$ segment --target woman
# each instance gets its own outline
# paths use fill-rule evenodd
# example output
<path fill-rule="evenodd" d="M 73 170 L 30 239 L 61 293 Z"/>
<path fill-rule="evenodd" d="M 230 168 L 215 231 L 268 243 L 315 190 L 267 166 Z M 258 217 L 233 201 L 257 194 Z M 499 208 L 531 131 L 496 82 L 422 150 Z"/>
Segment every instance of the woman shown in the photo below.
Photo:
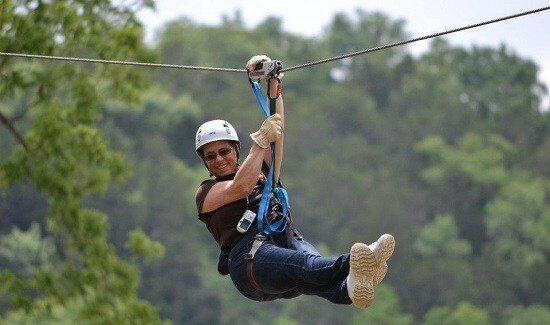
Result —
<path fill-rule="evenodd" d="M 255 237 L 258 233 L 255 219 L 247 232 L 242 233 L 237 230 L 237 225 L 247 210 L 257 213 L 265 179 L 271 159 L 270 143 L 276 141 L 275 179 L 279 180 L 279 170 L 282 157 L 284 114 L 283 98 L 279 96 L 276 101 L 276 113 L 265 120 L 258 131 L 250 134 L 253 144 L 243 163 L 239 165 L 240 143 L 237 133 L 230 123 L 222 120 L 209 121 L 199 127 L 196 138 L 196 150 L 214 179 L 205 180 L 199 187 L 196 196 L 199 219 L 204 222 L 221 249 L 218 271 L 222 274 L 229 273 L 234 284 L 243 295 L 253 300 L 260 301 L 295 297 L 302 294 L 319 296 L 338 304 L 352 304 L 361 309 L 371 305 L 374 295 L 374 288 L 385 276 L 387 269 L 387 260 L 392 255 L 395 243 L 393 237 L 387 234 L 380 237 L 378 241 L 370 245 L 355 242 L 349 253 L 334 257 L 323 257 L 312 247 L 305 250 L 279 247 L 269 238 Z M 252 72 L 258 63 L 270 59 L 265 56 L 253 56 L 247 64 L 247 69 Z M 276 97 L 281 75 L 270 80 L 271 98 Z"/>

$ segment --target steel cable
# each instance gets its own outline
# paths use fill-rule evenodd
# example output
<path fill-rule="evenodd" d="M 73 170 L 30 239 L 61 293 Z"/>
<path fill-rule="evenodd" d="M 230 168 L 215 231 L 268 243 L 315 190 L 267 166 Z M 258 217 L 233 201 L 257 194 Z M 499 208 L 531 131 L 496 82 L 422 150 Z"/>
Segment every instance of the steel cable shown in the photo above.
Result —
<path fill-rule="evenodd" d="M 240 72 L 238 73 L 246 72 L 246 69 L 219 68 L 213 67 L 207 67 L 183 65 L 154 63 L 138 62 L 127 61 L 107 60 L 85 58 L 69 57 L 58 56 L 36 55 L 32 54 L 12 53 L 0 52 L 0 55 L 6 56 L 26 58 L 32 58 L 49 60 L 68 61 L 72 61 L 90 63 L 113 64 L 121 65 L 140 66 L 147 67 L 170 68 L 180 69 L 203 70 L 209 71 L 232 72 Z"/>
<path fill-rule="evenodd" d="M 544 7 L 515 14 L 449 30 L 428 35 L 407 40 L 390 44 L 367 49 L 333 57 L 294 66 L 281 70 L 281 72 L 286 72 L 338 60 L 364 54 L 378 51 L 411 43 L 441 36 L 494 23 L 503 21 L 549 10 L 550 6 Z M 31 58 L 49 60 L 68 61 L 92 63 L 111 64 L 135 66 L 147 67 L 179 69 L 198 70 L 224 72 L 233 72 L 244 73 L 247 69 L 222 68 L 197 66 L 139 62 L 111 60 L 105 60 L 86 58 L 55 56 L 16 53 L 0 52 L 0 55 L 5 56 L 25 58 Z"/>
<path fill-rule="evenodd" d="M 487 21 L 466 26 L 445 31 L 403 41 L 394 43 L 388 45 L 380 46 L 368 49 L 334 57 L 311 62 L 280 70 L 281 72 L 290 71 L 333 61 L 339 60 L 350 57 L 378 51 L 411 43 L 448 34 L 473 28 L 515 18 L 540 12 L 550 9 L 550 6 L 545 7 L 528 11 L 499 18 Z"/>

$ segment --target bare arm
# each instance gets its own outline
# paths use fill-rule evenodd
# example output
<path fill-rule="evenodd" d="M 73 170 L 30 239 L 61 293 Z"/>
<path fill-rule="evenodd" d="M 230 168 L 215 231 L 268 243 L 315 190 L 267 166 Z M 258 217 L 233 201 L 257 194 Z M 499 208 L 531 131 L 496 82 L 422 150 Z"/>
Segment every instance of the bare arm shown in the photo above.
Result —
<path fill-rule="evenodd" d="M 283 101 L 282 94 L 280 94 L 276 101 L 276 111 L 281 117 L 282 121 L 282 125 L 283 131 L 280 138 L 276 141 L 275 146 L 275 157 L 274 170 L 275 180 L 279 181 L 283 158 L 284 136 L 284 123 L 285 119 L 284 112 L 284 105 Z M 273 98 L 277 96 L 277 87 L 280 85 L 276 79 L 270 79 L 270 97 Z M 270 160 L 266 159 L 269 164 Z M 282 85 L 279 86 L 282 87 Z"/>
<path fill-rule="evenodd" d="M 245 197 L 251 193 L 259 178 L 262 164 L 265 154 L 268 150 L 260 147 L 254 143 L 248 155 L 238 170 L 233 180 L 219 182 L 212 186 L 212 187 L 206 196 L 202 208 L 201 213 L 211 212 L 226 204 L 236 201 Z"/>

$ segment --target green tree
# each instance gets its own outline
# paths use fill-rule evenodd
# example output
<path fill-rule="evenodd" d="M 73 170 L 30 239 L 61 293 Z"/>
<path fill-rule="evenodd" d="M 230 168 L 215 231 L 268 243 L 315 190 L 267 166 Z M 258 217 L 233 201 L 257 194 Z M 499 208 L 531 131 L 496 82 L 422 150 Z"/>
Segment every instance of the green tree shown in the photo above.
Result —
<path fill-rule="evenodd" d="M 400 310 L 398 298 L 393 289 L 388 284 L 382 284 L 376 288 L 376 292 L 375 290 L 376 298 L 372 306 L 364 310 L 354 313 L 351 324 L 355 325 L 368 324 L 387 324 L 404 325 L 413 324 L 413 315 L 402 313 Z"/>
<path fill-rule="evenodd" d="M 545 324 L 550 323 L 550 309 L 548 306 L 540 305 L 533 305 L 525 307 L 521 306 L 512 306 L 507 308 L 503 314 L 502 320 L 502 324 L 509 325 L 532 325 Z"/>
<path fill-rule="evenodd" d="M 437 162 L 423 172 L 423 177 L 442 191 L 441 203 L 445 197 L 449 202 L 444 209 L 460 215 L 462 234 L 477 246 L 472 266 L 475 276 L 475 297 L 491 307 L 493 312 L 501 313 L 505 305 L 516 303 L 530 304 L 548 301 L 548 288 L 542 274 L 548 273 L 548 246 L 547 235 L 550 231 L 547 213 L 548 184 L 545 178 L 533 179 L 529 172 L 510 168 L 517 160 L 516 147 L 499 136 L 482 137 L 477 135 L 465 135 L 455 147 L 447 146 L 441 138 L 433 137 L 425 139 L 417 147 L 420 151 L 431 154 Z M 472 220 L 472 215 L 479 218 L 468 227 L 464 221 Z M 470 231 L 475 228 L 481 238 L 473 237 Z M 470 208 L 463 205 L 470 202 Z M 468 212 L 472 214 L 458 214 Z"/>
<path fill-rule="evenodd" d="M 459 230 L 459 235 L 465 238 L 473 245 L 474 253 L 478 254 L 486 238 L 486 234 L 482 216 L 484 212 L 485 205 L 494 198 L 499 189 L 507 180 L 508 175 L 507 166 L 512 159 L 514 151 L 514 146 L 500 136 L 496 135 L 483 136 L 476 134 L 468 134 L 460 138 L 456 146 L 447 145 L 441 137 L 434 136 L 426 138 L 416 145 L 417 150 L 431 157 L 433 163 L 421 173 L 423 178 L 433 186 L 432 207 L 438 213 L 451 213 L 456 219 Z"/>
<path fill-rule="evenodd" d="M 438 216 L 431 222 L 422 228 L 413 243 L 416 259 L 412 266 L 408 290 L 414 298 L 415 314 L 422 314 L 437 304 L 450 305 L 455 304 L 472 296 L 474 275 L 469 260 L 472 250 L 471 245 L 465 240 L 458 237 L 456 224 L 451 215 Z"/>
<path fill-rule="evenodd" d="M 461 302 L 455 308 L 449 307 L 434 307 L 424 316 L 424 325 L 467 325 L 472 324 L 487 325 L 491 324 L 489 314 L 483 309 L 477 307 L 468 302 Z"/>
<path fill-rule="evenodd" d="M 343 80 L 347 84 L 355 84 L 357 89 L 363 91 L 373 98 L 379 109 L 386 108 L 392 91 L 400 88 L 402 78 L 410 69 L 412 60 L 404 47 L 388 49 L 385 53 L 375 53 L 371 55 L 359 56 L 340 61 L 337 70 L 334 70 L 339 80 Z M 355 20 L 344 14 L 336 14 L 327 30 L 326 41 L 333 55 L 340 55 L 364 49 L 388 44 L 405 40 L 408 36 L 404 29 L 405 21 L 392 19 L 385 14 L 378 12 L 367 12 L 357 9 Z"/>
<path fill-rule="evenodd" d="M 4 104 L 0 116 L 6 131 L 18 141 L 18 146 L 12 146 L 8 156 L 3 156 L 0 166 L 0 184 L 5 192 L 22 181 L 31 184 L 48 199 L 48 208 L 45 220 L 47 231 L 56 238 L 63 261 L 58 269 L 37 269 L 32 279 L 8 276 L 6 284 L 11 297 L 13 314 L 48 315 L 57 308 L 66 308 L 70 299 L 85 299 L 75 317 L 101 323 L 140 322 L 154 323 L 160 321 L 154 307 L 137 297 L 138 276 L 135 267 L 120 260 L 115 253 L 114 247 L 107 243 L 108 216 L 84 206 L 84 199 L 91 194 L 103 192 L 111 179 L 121 179 L 125 168 L 120 154 L 111 151 L 96 124 L 101 115 L 100 106 L 105 98 L 117 97 L 123 100 L 136 100 L 146 80 L 135 68 L 66 63 L 23 61 L 3 56 L 0 60 L 0 98 Z M 115 4 L 111 1 L 74 1 L 70 2 L 18 1 L 7 0 L 0 7 L 0 29 L 7 32 L 0 34 L 0 49 L 4 52 L 18 52 L 48 55 L 76 56 L 128 60 L 150 60 L 152 56 L 142 43 L 143 32 L 134 15 L 135 10 L 151 5 L 151 1 L 138 1 L 131 4 Z"/>
<path fill-rule="evenodd" d="M 157 85 L 149 88 L 142 93 L 142 102 L 138 105 L 130 105 L 126 102 L 118 101 L 111 101 L 106 104 L 104 118 L 101 122 L 103 130 L 107 135 L 113 147 L 124 152 L 126 156 L 132 155 L 142 147 L 142 143 L 149 137 L 163 137 L 171 150 L 165 154 L 172 154 L 189 164 L 197 164 L 197 156 L 195 152 L 189 149 L 194 147 L 195 127 L 201 121 L 203 114 L 199 105 L 190 94 L 184 93 L 178 96 L 173 96 L 163 87 Z"/>
<path fill-rule="evenodd" d="M 123 186 L 112 187 L 103 195 L 90 198 L 91 204 L 98 209 L 106 212 L 111 218 L 112 229 L 110 233 L 110 241 L 114 243 L 122 256 L 134 259 L 124 248 L 127 233 L 136 229 L 141 229 L 155 240 L 163 245 L 166 258 L 152 263 L 140 258 L 137 262 L 141 272 L 140 296 L 160 307 L 160 315 L 177 323 L 217 323 L 219 315 L 212 311 L 217 290 L 208 291 L 199 281 L 200 272 L 196 267 L 202 254 L 214 254 L 215 247 L 197 216 L 194 195 L 198 184 L 208 176 L 194 150 L 194 125 L 202 113 L 199 106 L 187 92 L 174 98 L 162 87 L 153 87 L 144 93 L 144 102 L 132 110 L 126 103 L 108 102 L 102 126 L 114 149 L 122 151 L 132 170 Z M 156 250 L 156 244 L 144 248 Z M 190 166 L 187 161 L 192 161 L 196 166 Z"/>
<path fill-rule="evenodd" d="M 0 279 L 7 279 L 16 277 L 20 279 L 30 279 L 36 275 L 37 270 L 44 268 L 50 268 L 55 267 L 56 251 L 52 238 L 42 238 L 39 224 L 34 223 L 27 231 L 22 231 L 14 227 L 9 234 L 0 236 Z M 9 303 L 6 294 L 4 285 L 0 291 L 0 313 L 8 311 Z"/>
<path fill-rule="evenodd" d="M 56 250 L 52 238 L 42 238 L 39 224 L 34 223 L 27 232 L 14 228 L 11 233 L 0 237 L 0 268 L 14 272 L 20 277 L 25 278 L 32 277 L 37 269 L 42 268 L 53 263 L 56 254 Z"/>
<path fill-rule="evenodd" d="M 536 64 L 516 56 L 510 48 L 460 48 L 438 38 L 424 55 L 415 58 L 404 47 L 288 72 L 283 80 L 287 113 L 283 183 L 290 193 L 294 221 L 307 239 L 335 254 L 346 252 L 353 241 L 370 241 L 383 232 L 393 233 L 398 241 L 386 280 L 400 297 L 394 299 L 384 284 L 377 289 L 375 306 L 365 312 L 370 320 L 410 323 L 410 312 L 419 320 L 429 308 L 444 302 L 443 318 L 464 320 L 468 311 L 482 324 L 487 313 L 466 304 L 457 315 L 456 304 L 462 300 L 473 301 L 500 320 L 509 315 L 503 311 L 510 305 L 547 305 L 546 266 L 540 256 L 546 253 L 542 212 L 548 209 L 534 193 L 544 187 L 549 174 L 549 113 L 538 111 L 538 99 L 546 91 L 537 82 Z M 10 180 L 6 198 L 0 202 L 0 232 L 6 233 L 15 225 L 24 230 L 35 220 L 42 220 L 49 206 L 49 226 L 55 226 L 60 258 L 75 265 L 60 264 L 58 277 L 38 269 L 33 284 L 5 271 L 0 290 L 9 289 L 15 306 L 32 306 L 31 310 L 13 309 L 1 319 L 11 323 L 106 322 L 97 315 L 129 315 L 123 320 L 139 318 L 122 309 L 136 301 L 134 295 L 124 296 L 121 291 L 135 292 L 137 271 L 112 261 L 114 253 L 136 263 L 142 279 L 138 294 L 158 306 L 160 315 L 177 323 L 199 324 L 253 322 L 268 318 L 280 323 L 348 323 L 359 312 L 309 296 L 260 304 L 245 299 L 227 278 L 216 274 L 217 247 L 197 217 L 193 197 L 198 184 L 208 176 L 193 149 L 194 130 L 206 119 L 229 119 L 240 133 L 244 154 L 251 143 L 246 134 L 257 128 L 262 119 L 245 75 L 167 70 L 153 71 L 156 86 L 143 93 L 137 69 L 1 59 L 0 64 L 0 112 L 6 117 L 0 138 L 1 161 L 24 161 L 25 170 L 6 162 L 0 170 L 0 179 Z M 160 31 L 154 46 L 164 63 L 241 68 L 251 55 L 263 53 L 284 61 L 286 67 L 408 38 L 404 23 L 380 13 L 357 12 L 354 16 L 336 15 L 321 37 L 312 38 L 286 33 L 280 19 L 271 17 L 248 30 L 238 12 L 223 18 L 221 26 L 203 26 L 185 18 L 168 23 Z M 18 1 L 18 12 L 1 11 L 1 23 L 19 20 L 2 28 L 2 50 L 7 39 L 12 51 L 147 61 L 151 54 L 140 45 L 141 31 L 123 10 L 103 15 L 103 10 L 85 9 L 112 2 L 75 3 L 68 3 Z M 93 240 L 88 246 L 71 239 L 71 228 L 84 228 L 74 233 L 105 236 L 106 215 L 109 219 L 108 241 L 113 244 L 105 254 Z M 81 203 L 91 212 L 104 211 L 105 215 L 91 214 L 105 223 L 99 226 L 63 209 L 73 210 Z M 166 259 L 149 264 L 145 255 L 137 258 L 130 253 L 160 253 L 160 242 L 165 248 Z M 116 179 L 125 174 L 128 180 L 122 186 L 106 188 L 107 178 Z M 10 38 L 23 24 L 29 38 Z M 44 26 L 47 22 L 57 21 L 59 37 Z M 73 13 L 91 18 L 81 28 Z M 516 204 L 527 212 L 524 224 L 515 210 Z M 22 142 L 38 152 L 13 149 Z M 0 10 L 10 9 L 15 1 L 3 1 Z M 528 311 L 539 314 L 538 308 L 518 311 L 522 320 Z M 87 138 L 86 132 L 95 130 L 98 121 L 102 130 Z M 110 148 L 124 152 L 127 165 Z M 108 261 L 88 257 L 95 250 Z M 130 103 L 126 99 L 143 96 L 146 101 Z M 515 202 L 512 187 L 517 191 L 524 202 Z M 43 283 L 63 284 L 45 291 Z M 100 262 L 106 273 L 98 275 L 96 261 Z M 117 308 L 96 308 L 100 301 Z M 96 17 L 112 17 L 106 25 Z M 509 270 L 506 258 L 514 265 L 525 264 Z M 104 289 L 117 283 L 119 291 Z M 524 271 L 525 279 L 518 279 L 518 270 Z M 524 258 L 516 253 L 531 250 Z M 82 162 L 78 174 L 72 168 Z M 94 286 L 78 286 L 86 280 Z"/>
<path fill-rule="evenodd" d="M 486 254 L 493 256 L 498 264 L 498 270 L 506 280 L 500 283 L 505 284 L 512 290 L 518 293 L 518 297 L 523 304 L 530 304 L 539 302 L 550 303 L 550 286 L 544 276 L 550 272 L 550 262 L 548 258 L 550 254 L 550 206 L 549 202 L 550 194 L 550 183 L 544 179 L 533 179 L 525 175 L 515 175 L 494 200 L 488 204 L 486 222 L 488 235 L 491 241 L 487 248 Z"/>
<path fill-rule="evenodd" d="M 451 215 L 443 215 L 442 216 L 438 216 L 429 224 L 422 228 L 417 239 L 413 244 L 415 251 L 421 256 L 425 258 L 437 258 L 452 257 L 461 258 L 469 256 L 471 253 L 471 247 L 468 242 L 459 238 L 457 232 L 456 225 Z"/>
<path fill-rule="evenodd" d="M 290 191 L 294 221 L 309 240 L 325 244 L 329 250 L 339 253 L 348 249 L 353 240 L 367 241 L 383 231 L 395 233 L 399 243 L 387 279 L 396 289 L 406 310 L 420 316 L 440 299 L 451 305 L 467 299 L 484 306 L 492 302 L 497 292 L 507 298 L 516 295 L 512 290 L 484 286 L 486 278 L 499 278 L 492 259 L 481 255 L 489 240 L 485 227 L 486 206 L 507 182 L 511 169 L 534 165 L 546 171 L 544 150 L 540 149 L 546 135 L 540 112 L 533 110 L 537 103 L 536 71 L 532 62 L 519 58 L 509 50 L 452 47 L 447 41 L 436 40 L 427 54 L 415 60 L 404 48 L 286 73 L 284 94 L 288 117 L 285 128 L 285 156 L 283 183 Z M 236 16 L 218 27 L 202 26 L 185 19 L 168 24 L 159 36 L 158 48 L 164 62 L 239 67 L 250 55 L 264 53 L 282 60 L 288 65 L 405 39 L 404 23 L 381 14 L 362 12 L 353 17 L 338 14 L 321 38 L 309 39 L 283 33 L 277 19 L 269 19 L 248 32 Z M 202 114 L 198 119 L 223 118 L 231 121 L 242 135 L 253 130 L 262 120 L 248 86 L 241 76 L 163 72 L 157 76 L 159 84 L 167 84 L 172 97 L 190 93 Z M 231 322 L 240 314 L 252 320 L 256 314 L 235 292 L 227 279 L 221 278 L 223 285 L 215 281 L 217 274 L 212 270 L 211 278 L 200 272 L 201 285 L 196 288 L 215 310 L 222 312 L 213 319 Z M 349 319 L 342 310 L 331 305 L 318 310 L 315 298 L 304 297 L 292 301 L 296 309 L 309 311 L 322 321 L 345 322 Z M 190 258 L 215 260 L 216 254 L 210 238 L 202 235 L 197 254 L 189 254 Z M 435 244 L 435 252 L 409 244 L 416 242 L 418 226 L 426 224 L 439 235 L 434 238 L 422 233 L 423 242 Z M 415 152 L 415 144 L 429 136 L 437 137 L 428 151 Z M 292 311 L 287 313 L 300 322 L 315 321 Z M 498 109 L 483 112 L 479 107 L 497 101 Z M 269 313 L 287 308 L 274 303 L 266 307 Z M 521 127 L 529 129 L 525 138 L 513 136 Z M 201 169 L 200 161 L 188 160 L 196 172 Z M 499 88 L 503 83 L 514 90 L 503 94 Z M 194 131 L 200 121 L 184 124 Z M 250 144 L 246 136 L 242 138 L 244 149 Z M 485 67 L 489 67 L 496 73 L 492 79 Z M 500 310 L 510 302 L 497 301 Z M 538 150 L 538 158 L 524 153 Z M 275 36 L 266 43 L 267 31 Z M 193 210 L 188 218 L 196 218 Z M 189 276 L 189 284 L 197 279 Z"/>

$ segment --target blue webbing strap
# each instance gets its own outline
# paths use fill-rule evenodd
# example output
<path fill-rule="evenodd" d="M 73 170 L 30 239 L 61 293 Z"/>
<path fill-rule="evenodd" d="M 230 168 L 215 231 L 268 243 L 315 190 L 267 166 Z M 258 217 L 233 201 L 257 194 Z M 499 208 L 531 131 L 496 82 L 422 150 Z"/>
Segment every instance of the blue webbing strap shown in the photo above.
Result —
<path fill-rule="evenodd" d="M 288 195 L 285 189 L 276 186 L 273 179 L 274 175 L 275 145 L 271 142 L 271 149 L 272 157 L 268 176 L 267 176 L 262 195 L 258 212 L 258 231 L 268 235 L 272 233 L 280 233 L 284 231 L 287 225 L 286 221 L 289 209 L 288 210 L 289 202 Z M 275 223 L 271 224 L 267 221 L 266 213 L 270 213 L 269 209 L 270 201 L 274 194 L 281 201 L 283 217 Z M 251 84 L 252 88 L 260 107 L 266 117 L 271 116 L 269 107 L 262 93 L 258 82 L 254 80 Z"/>
<path fill-rule="evenodd" d="M 270 116 L 270 113 L 268 105 L 262 93 L 258 82 L 254 80 L 251 84 L 254 93 L 261 109 L 266 117 Z"/>

